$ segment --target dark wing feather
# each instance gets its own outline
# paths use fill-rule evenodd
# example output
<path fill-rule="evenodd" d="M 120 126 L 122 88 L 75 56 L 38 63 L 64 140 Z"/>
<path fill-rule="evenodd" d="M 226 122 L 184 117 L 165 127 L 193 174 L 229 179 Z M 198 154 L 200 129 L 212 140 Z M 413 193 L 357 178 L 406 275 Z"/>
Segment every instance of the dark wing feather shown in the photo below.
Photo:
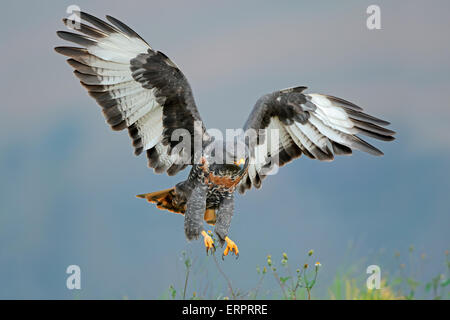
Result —
<path fill-rule="evenodd" d="M 65 40 L 78 44 L 83 47 L 55 47 L 57 52 L 69 57 L 68 62 L 75 70 L 74 74 L 80 79 L 81 83 L 102 108 L 107 123 L 115 130 L 128 129 L 136 155 L 146 150 L 150 165 L 157 173 L 166 172 L 170 175 L 174 175 L 192 162 L 194 142 L 189 143 L 190 150 L 179 148 L 172 152 L 179 141 L 172 141 L 171 136 L 176 129 L 186 129 L 189 137 L 192 141 L 195 133 L 207 140 L 208 137 L 196 106 L 190 86 L 186 78 L 174 63 L 164 54 L 154 50 L 133 30 L 115 18 L 106 16 L 111 24 L 81 11 L 79 15 L 82 22 L 63 19 L 65 26 L 80 33 L 61 31 L 57 32 L 58 36 Z"/>
<path fill-rule="evenodd" d="M 394 141 L 394 131 L 382 127 L 390 123 L 364 113 L 362 108 L 343 99 L 327 95 L 302 93 L 307 87 L 298 87 L 278 91 L 264 96 L 258 100 L 243 128 L 247 135 L 247 142 L 250 153 L 250 162 L 247 173 L 241 181 L 238 190 L 242 193 L 253 186 L 259 188 L 263 179 L 277 168 L 299 157 L 303 154 L 310 158 L 325 161 L 332 161 L 335 155 L 351 155 L 354 148 L 375 155 L 382 155 L 382 152 L 357 136 L 359 134 L 386 141 Z M 258 130 L 256 138 L 250 139 L 253 135 L 249 134 L 248 129 Z M 274 139 L 271 133 L 277 132 Z"/>

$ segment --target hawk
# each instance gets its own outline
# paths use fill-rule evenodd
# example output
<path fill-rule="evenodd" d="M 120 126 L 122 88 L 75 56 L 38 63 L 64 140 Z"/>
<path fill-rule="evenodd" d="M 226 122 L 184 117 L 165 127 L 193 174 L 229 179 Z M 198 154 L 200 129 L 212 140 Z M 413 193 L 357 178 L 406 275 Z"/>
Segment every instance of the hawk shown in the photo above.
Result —
<path fill-rule="evenodd" d="M 241 194 L 252 187 L 260 188 L 263 179 L 280 167 L 302 155 L 323 161 L 332 161 L 336 155 L 351 155 L 354 148 L 379 157 L 383 152 L 358 137 L 362 135 L 385 141 L 393 141 L 395 132 L 385 128 L 390 123 L 365 113 L 362 108 L 346 100 L 329 95 L 305 92 L 306 87 L 295 87 L 272 92 L 258 99 L 240 133 L 231 139 L 218 140 L 208 133 L 202 121 L 187 79 L 175 63 L 162 52 L 152 49 L 148 43 L 129 27 L 115 18 L 106 15 L 107 22 L 80 11 L 75 19 L 63 19 L 64 24 L 74 32 L 58 31 L 57 35 L 62 39 L 75 43 L 79 47 L 65 46 L 56 47 L 55 51 L 70 58 L 66 61 L 75 69 L 74 74 L 100 106 L 108 124 L 116 131 L 127 129 L 136 155 L 146 152 L 149 167 L 157 173 L 166 173 L 171 176 L 190 166 L 190 172 L 186 180 L 169 189 L 140 195 L 160 208 L 184 215 L 184 229 L 187 240 L 203 238 L 206 251 L 215 250 L 214 239 L 204 230 L 204 221 L 214 226 L 219 245 L 226 245 L 222 258 L 230 253 L 239 256 L 238 246 L 228 236 L 234 209 L 234 194 L 237 189 Z M 180 140 L 179 130 L 185 133 Z"/>

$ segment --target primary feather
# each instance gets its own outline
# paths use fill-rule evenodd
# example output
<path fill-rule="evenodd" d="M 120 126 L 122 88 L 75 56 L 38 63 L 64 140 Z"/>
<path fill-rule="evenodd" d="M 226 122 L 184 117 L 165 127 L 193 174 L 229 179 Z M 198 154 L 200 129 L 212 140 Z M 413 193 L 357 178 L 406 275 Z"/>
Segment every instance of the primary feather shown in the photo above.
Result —
<path fill-rule="evenodd" d="M 107 16 L 109 23 L 81 11 L 79 15 L 82 23 L 63 18 L 64 24 L 70 29 L 80 33 L 58 31 L 57 35 L 64 40 L 74 43 L 82 47 L 56 47 L 55 51 L 71 58 L 66 61 L 75 69 L 74 74 L 102 108 L 107 123 L 115 130 L 128 129 L 136 155 L 146 151 L 149 159 L 149 166 L 155 169 L 155 173 L 166 172 L 172 175 L 186 167 L 175 164 L 180 156 L 169 154 L 172 147 L 170 137 L 174 130 L 181 128 L 194 133 L 194 121 L 201 121 L 188 81 L 172 61 L 165 55 L 152 49 L 147 42 L 129 27 L 115 18 Z M 198 134 L 208 137 L 203 126 Z M 184 151 L 191 154 L 191 149 Z"/>
<path fill-rule="evenodd" d="M 276 143 L 277 153 L 271 153 L 261 154 L 264 137 L 260 137 L 249 144 L 251 161 L 248 171 L 248 175 L 240 182 L 239 190 L 242 194 L 253 185 L 258 188 L 261 183 L 261 177 L 265 177 L 270 168 L 275 165 L 282 166 L 303 154 L 310 158 L 325 161 L 332 161 L 335 155 L 349 155 L 355 149 L 379 156 L 384 154 L 378 149 L 357 136 L 359 134 L 386 141 L 394 141 L 394 131 L 381 127 L 388 125 L 388 122 L 364 113 L 362 108 L 343 99 L 327 95 L 310 93 L 302 93 L 307 87 L 297 87 L 278 91 L 264 96 L 258 100 L 249 117 L 244 127 L 245 130 L 252 129 L 275 129 L 284 134 L 286 132 L 290 135 L 270 144 Z M 262 168 L 266 168 L 265 173 Z"/>

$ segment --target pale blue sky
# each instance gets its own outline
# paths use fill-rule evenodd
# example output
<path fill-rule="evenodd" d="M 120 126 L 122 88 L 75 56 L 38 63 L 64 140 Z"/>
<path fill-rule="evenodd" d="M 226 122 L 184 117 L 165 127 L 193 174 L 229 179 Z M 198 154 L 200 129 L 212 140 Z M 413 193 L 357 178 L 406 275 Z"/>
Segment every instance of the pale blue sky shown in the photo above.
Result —
<path fill-rule="evenodd" d="M 77 295 L 87 298 L 156 298 L 171 284 L 181 280 L 179 254 L 187 248 L 202 262 L 204 249 L 200 242 L 185 243 L 181 217 L 161 211 L 135 198 L 136 194 L 170 187 L 185 177 L 187 172 L 175 177 L 156 175 L 146 168 L 146 158 L 133 156 L 128 134 L 111 132 L 94 102 L 83 90 L 62 57 L 53 52 L 53 47 L 62 44 L 54 32 L 63 28 L 61 21 L 69 4 L 77 4 L 84 10 L 98 16 L 112 15 L 130 25 L 156 49 L 164 52 L 177 63 L 189 79 L 202 117 L 208 127 L 223 129 L 241 127 L 258 97 L 274 90 L 297 85 L 307 85 L 310 92 L 328 93 L 357 103 L 371 114 L 389 120 L 398 133 L 396 142 L 390 143 L 374 142 L 386 153 L 383 158 L 375 158 L 359 153 L 327 164 L 301 158 L 265 181 L 262 189 L 237 198 L 231 234 L 241 249 L 240 261 L 224 261 L 224 268 L 241 287 L 248 290 L 256 281 L 255 266 L 264 262 L 267 253 L 280 254 L 285 250 L 298 263 L 309 249 L 314 248 L 323 266 L 322 288 L 329 286 L 339 264 L 368 260 L 382 248 L 391 254 L 397 250 L 406 250 L 411 243 L 428 254 L 426 273 L 441 270 L 442 257 L 450 242 L 449 168 L 450 148 L 448 125 L 450 118 L 450 44 L 447 40 L 450 27 L 448 1 L 385 1 L 377 1 L 381 8 L 382 30 L 370 31 L 366 28 L 366 9 L 373 1 L 317 1 L 287 1 L 283 2 L 239 1 L 127 1 L 10 1 L 2 3 L 0 36 L 2 73 L 0 88 L 3 97 L 0 135 L 0 298 L 72 298 L 74 294 L 65 288 L 65 268 L 70 264 L 79 264 L 83 274 L 83 289 Z M 343 258 L 351 241 L 356 244 L 348 261 Z M 213 261 L 205 260 L 205 267 L 213 277 Z"/>

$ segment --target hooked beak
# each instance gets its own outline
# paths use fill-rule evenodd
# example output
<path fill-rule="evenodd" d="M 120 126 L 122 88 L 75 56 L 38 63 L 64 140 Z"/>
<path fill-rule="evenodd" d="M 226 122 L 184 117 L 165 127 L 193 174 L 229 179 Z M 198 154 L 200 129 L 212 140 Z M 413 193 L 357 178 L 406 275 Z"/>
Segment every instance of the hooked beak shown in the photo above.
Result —
<path fill-rule="evenodd" d="M 238 161 L 233 163 L 240 168 L 242 170 L 244 166 L 245 162 L 245 159 L 243 158 L 242 158 Z"/>

